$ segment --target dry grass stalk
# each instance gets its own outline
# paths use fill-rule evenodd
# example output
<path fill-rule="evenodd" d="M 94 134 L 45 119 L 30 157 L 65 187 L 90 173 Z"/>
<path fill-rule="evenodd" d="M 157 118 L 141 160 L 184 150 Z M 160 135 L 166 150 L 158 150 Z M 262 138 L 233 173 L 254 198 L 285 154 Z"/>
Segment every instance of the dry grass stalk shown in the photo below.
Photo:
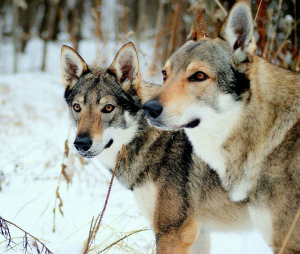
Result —
<path fill-rule="evenodd" d="M 105 251 L 106 251 L 115 245 L 134 234 L 150 230 L 151 229 L 139 229 L 141 230 L 137 230 L 130 233 L 124 236 L 111 244 L 98 252 L 98 254 L 103 253 Z"/>
<path fill-rule="evenodd" d="M 214 0 L 215 2 L 223 12 L 226 16 L 228 13 L 220 2 L 219 0 Z"/>
<path fill-rule="evenodd" d="M 299 208 L 290 227 L 288 232 L 286 236 L 285 237 L 280 250 L 279 250 L 278 254 L 283 254 L 283 252 L 294 229 L 300 217 L 300 208 Z"/>
<path fill-rule="evenodd" d="M 120 42 L 117 42 L 115 46 L 110 50 L 109 50 L 105 56 L 101 59 L 102 60 L 98 62 L 100 63 L 97 63 L 97 66 L 102 66 L 103 64 L 111 54 L 118 46 L 119 48 Z"/>
<path fill-rule="evenodd" d="M 273 48 L 273 46 L 276 36 L 278 26 L 280 18 L 280 16 L 282 8 L 282 2 L 284 1 L 280 0 L 279 0 L 278 9 L 277 18 L 275 22 L 275 24 L 273 28 L 274 33 L 273 38 L 271 38 L 269 46 L 269 51 L 272 52 Z M 270 56 L 271 58 L 271 53 Z"/>
<path fill-rule="evenodd" d="M 27 253 L 29 248 L 31 249 L 29 242 L 30 241 L 28 237 L 29 235 L 34 241 L 33 245 L 36 249 L 38 254 L 43 254 L 41 253 L 48 254 L 52 254 L 53 252 L 49 250 L 43 242 L 42 242 L 36 237 L 26 231 L 15 224 L 9 221 L 4 219 L 0 216 L 0 232 L 8 242 L 6 248 L 10 247 L 10 249 L 14 249 L 14 246 L 11 246 L 11 243 L 14 243 L 16 247 L 17 244 L 12 241 L 12 237 L 10 233 L 10 231 L 8 225 L 9 224 L 15 227 L 24 233 L 23 240 L 23 247 L 24 253 Z M 40 251 L 38 244 L 39 243 L 42 247 L 42 249 Z"/>
<path fill-rule="evenodd" d="M 257 12 L 256 11 L 256 15 L 254 19 L 254 24 L 256 21 L 261 7 L 262 1 L 263 0 L 260 0 L 260 1 Z"/>
<path fill-rule="evenodd" d="M 123 145 L 121 150 L 119 153 L 114 170 L 113 171 L 110 182 L 105 201 L 103 208 L 101 212 L 98 216 L 96 220 L 92 219 L 91 225 L 88 238 L 85 243 L 84 246 L 82 254 L 88 254 L 90 250 L 94 240 L 102 222 L 104 214 L 106 210 L 111 191 L 114 178 L 118 167 L 120 162 L 124 155 L 126 162 L 127 172 L 129 177 L 129 168 L 128 159 L 126 151 L 126 147 L 127 146 Z M 128 183 L 130 187 L 130 185 L 129 178 L 128 177 Z"/>
<path fill-rule="evenodd" d="M 69 154 L 68 138 L 69 138 L 71 128 L 69 128 L 69 132 L 67 138 L 65 142 L 64 149 L 65 147 L 64 152 L 61 167 L 61 173 L 60 173 L 58 185 L 56 191 L 56 195 L 55 202 L 53 210 L 53 228 L 52 230 L 54 234 L 55 230 L 55 224 L 56 214 L 57 200 L 59 200 L 59 204 L 58 207 L 61 214 L 64 215 L 62 210 L 63 202 L 60 196 L 59 191 L 60 185 L 62 178 L 63 175 L 69 184 L 69 182 L 71 180 L 69 176 L 66 172 L 66 168 L 65 159 L 68 158 Z"/>
<path fill-rule="evenodd" d="M 287 32 L 285 36 L 281 45 L 277 47 L 279 48 L 277 50 L 274 54 L 272 58 L 274 61 L 278 56 L 279 54 L 282 50 L 286 44 L 291 43 L 292 43 L 290 39 L 289 41 L 288 38 L 291 34 L 294 29 L 296 29 L 297 26 L 300 22 L 300 20 L 298 20 Z"/>
<path fill-rule="evenodd" d="M 125 145 L 122 146 L 124 147 L 122 147 L 125 159 L 126 166 L 127 176 L 128 185 L 128 189 L 130 189 L 130 169 L 129 162 L 127 154 Z"/>
<path fill-rule="evenodd" d="M 298 56 L 295 70 L 298 71 L 300 71 L 300 51 L 298 55 Z"/>

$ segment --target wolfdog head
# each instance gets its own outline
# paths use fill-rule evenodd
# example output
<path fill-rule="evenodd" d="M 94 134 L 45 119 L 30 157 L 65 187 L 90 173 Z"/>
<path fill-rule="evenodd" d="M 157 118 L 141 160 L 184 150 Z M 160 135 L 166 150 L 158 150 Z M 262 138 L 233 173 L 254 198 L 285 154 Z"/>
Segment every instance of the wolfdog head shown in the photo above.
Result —
<path fill-rule="evenodd" d="M 93 157 L 99 154 L 104 150 L 109 148 L 118 151 L 121 149 L 122 145 L 130 142 L 138 128 L 138 122 L 143 116 L 141 109 L 141 103 L 136 94 L 136 89 L 140 80 L 138 66 L 138 60 L 136 51 L 132 43 L 127 43 L 119 51 L 109 69 L 96 69 L 88 66 L 82 58 L 71 48 L 67 46 L 62 46 L 61 57 L 62 78 L 65 89 L 65 99 L 69 108 L 71 118 L 77 129 L 76 137 L 74 145 L 80 154 L 85 157 Z"/>
<path fill-rule="evenodd" d="M 149 119 L 150 125 L 157 127 L 164 130 L 178 130 L 184 128 L 194 128 L 198 126 L 209 129 L 217 125 L 223 129 L 227 122 L 233 121 L 236 117 L 237 113 L 249 96 L 249 81 L 247 78 L 247 65 L 251 60 L 251 56 L 254 52 L 255 48 L 255 44 L 253 36 L 253 22 L 249 2 L 241 0 L 235 4 L 224 24 L 219 37 L 215 39 L 209 38 L 204 19 L 204 11 L 200 12 L 196 18 L 187 42 L 177 51 L 168 60 L 162 70 L 164 83 L 153 98 L 144 104 L 144 111 Z"/>

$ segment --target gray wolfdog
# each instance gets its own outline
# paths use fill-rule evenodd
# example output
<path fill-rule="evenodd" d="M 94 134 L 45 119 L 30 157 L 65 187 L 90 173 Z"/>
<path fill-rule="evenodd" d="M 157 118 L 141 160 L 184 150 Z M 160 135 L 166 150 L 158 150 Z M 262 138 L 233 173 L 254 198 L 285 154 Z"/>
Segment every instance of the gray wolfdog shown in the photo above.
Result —
<path fill-rule="evenodd" d="M 203 13 L 199 13 L 195 20 L 189 39 L 166 63 L 163 69 L 164 84 L 149 101 L 144 104 L 144 111 L 149 119 L 149 124 L 163 130 L 179 130 L 184 129 L 197 155 L 212 167 L 216 171 L 224 187 L 229 193 L 231 200 L 236 201 L 247 200 L 250 214 L 253 223 L 262 233 L 265 239 L 276 253 L 280 249 L 300 206 L 300 74 L 278 67 L 255 55 L 254 52 L 256 47 L 253 35 L 253 21 L 249 1 L 241 0 L 233 6 L 221 30 L 220 36 L 215 39 L 209 39 Z M 300 253 L 300 222 L 299 219 L 283 253 Z"/>
<path fill-rule="evenodd" d="M 127 181 L 126 162 L 122 160 L 116 175 L 117 179 L 126 187 L 133 191 L 139 206 L 145 216 L 149 221 L 155 233 L 157 253 L 163 254 L 209 253 L 210 245 L 209 234 L 211 230 L 235 230 L 240 231 L 251 227 L 251 222 L 245 202 L 236 203 L 232 202 L 222 187 L 217 174 L 213 171 L 193 153 L 191 144 L 183 131 L 173 132 L 165 132 L 149 126 L 142 111 L 142 104 L 147 100 L 158 90 L 159 86 L 141 81 L 139 72 L 137 52 L 131 42 L 122 47 L 109 68 L 96 69 L 89 66 L 83 60 L 74 50 L 67 46 L 63 46 L 61 56 L 62 78 L 65 89 L 65 98 L 70 111 L 71 117 L 77 129 L 76 138 L 74 144 L 80 155 L 90 158 L 98 155 L 103 164 L 111 171 L 114 169 L 117 157 L 124 143 L 126 147 L 130 169 L 130 181 L 129 188 Z"/>

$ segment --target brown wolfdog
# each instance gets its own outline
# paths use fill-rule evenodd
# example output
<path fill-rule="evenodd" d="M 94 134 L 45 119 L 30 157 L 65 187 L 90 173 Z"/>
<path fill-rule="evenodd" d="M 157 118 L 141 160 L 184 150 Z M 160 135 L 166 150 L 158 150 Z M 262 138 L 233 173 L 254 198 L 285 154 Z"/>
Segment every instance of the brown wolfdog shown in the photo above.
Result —
<path fill-rule="evenodd" d="M 203 12 L 196 17 L 189 39 L 166 63 L 163 69 L 164 84 L 152 98 L 144 104 L 144 110 L 151 125 L 164 130 L 177 130 L 184 129 L 190 140 L 197 155 L 215 169 L 233 201 L 248 200 L 248 206 L 253 223 L 262 233 L 265 239 L 276 253 L 279 250 L 300 206 L 300 74 L 280 68 L 255 55 L 254 52 L 256 47 L 253 35 L 253 19 L 248 1 L 239 1 L 232 8 L 221 30 L 220 36 L 215 39 L 208 38 L 207 29 L 204 24 Z M 298 221 L 283 253 L 300 253 L 300 222 Z"/>

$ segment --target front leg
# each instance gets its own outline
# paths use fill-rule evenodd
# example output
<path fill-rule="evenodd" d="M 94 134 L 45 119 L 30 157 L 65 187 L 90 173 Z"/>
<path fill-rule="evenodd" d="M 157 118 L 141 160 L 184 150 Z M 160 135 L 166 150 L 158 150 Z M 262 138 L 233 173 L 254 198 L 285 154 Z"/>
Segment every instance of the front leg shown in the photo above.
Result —
<path fill-rule="evenodd" d="M 184 222 L 177 226 L 172 226 L 165 228 L 163 228 L 156 233 L 157 254 L 187 254 L 191 253 L 191 248 L 198 236 L 198 223 L 193 219 L 188 219 L 184 221 Z M 201 253 L 199 249 L 199 253 Z M 198 252 L 193 252 L 196 253 Z"/>

